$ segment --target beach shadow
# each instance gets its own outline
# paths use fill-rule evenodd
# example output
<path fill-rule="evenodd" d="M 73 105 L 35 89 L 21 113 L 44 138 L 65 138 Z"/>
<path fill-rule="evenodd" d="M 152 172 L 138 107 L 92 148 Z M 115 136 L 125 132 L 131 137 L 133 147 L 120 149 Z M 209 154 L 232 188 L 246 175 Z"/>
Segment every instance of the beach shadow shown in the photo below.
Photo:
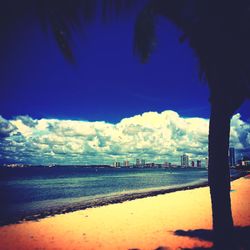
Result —
<path fill-rule="evenodd" d="M 161 246 L 155 249 L 156 250 L 170 250 L 170 248 L 163 246 Z"/>
<path fill-rule="evenodd" d="M 247 227 L 235 227 L 234 235 L 235 239 L 235 241 L 237 244 L 237 249 L 240 249 L 245 250 L 250 249 L 250 226 L 245 226 Z M 198 229 L 194 230 L 190 230 L 186 231 L 182 230 L 176 230 L 174 233 L 175 235 L 199 239 L 200 240 L 213 242 L 214 235 L 212 230 Z M 196 247 L 194 248 L 182 248 L 182 250 L 196 250 L 209 249 L 213 249 L 213 247 L 209 248 L 201 247 Z"/>

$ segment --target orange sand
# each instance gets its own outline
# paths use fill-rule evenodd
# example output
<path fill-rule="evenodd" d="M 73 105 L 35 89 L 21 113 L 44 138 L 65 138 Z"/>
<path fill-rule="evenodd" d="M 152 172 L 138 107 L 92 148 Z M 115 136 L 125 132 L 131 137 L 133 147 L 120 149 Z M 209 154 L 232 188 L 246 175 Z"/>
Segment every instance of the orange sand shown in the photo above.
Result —
<path fill-rule="evenodd" d="M 180 229 L 184 230 L 201 229 L 211 229 L 211 206 L 210 202 L 209 189 L 207 187 L 191 190 L 178 192 L 130 201 L 119 204 L 114 204 L 101 207 L 88 209 L 43 219 L 37 222 L 26 222 L 19 224 L 0 227 L 0 249 L 23 249 L 27 250 L 32 249 L 63 249 L 67 250 L 76 249 L 82 249 L 86 250 L 95 249 L 142 249 L 148 249 L 153 250 L 160 246 L 172 249 L 177 249 L 180 247 L 211 246 L 211 242 L 202 241 L 186 237 L 174 236 L 173 231 Z M 250 178 L 244 177 L 233 182 L 232 189 L 236 191 L 231 193 L 232 207 L 235 225 L 240 226 L 245 226 L 250 225 L 250 202 L 248 194 Z"/>

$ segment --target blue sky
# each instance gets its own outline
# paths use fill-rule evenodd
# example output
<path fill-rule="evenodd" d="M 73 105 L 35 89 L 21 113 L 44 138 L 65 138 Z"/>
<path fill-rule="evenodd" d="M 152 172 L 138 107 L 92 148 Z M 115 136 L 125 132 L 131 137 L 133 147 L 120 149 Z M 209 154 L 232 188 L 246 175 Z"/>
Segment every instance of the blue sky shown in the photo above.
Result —
<path fill-rule="evenodd" d="M 76 60 L 76 64 L 71 64 L 65 60 L 56 43 L 50 31 L 46 35 L 41 29 L 39 21 L 32 15 L 23 16 L 17 23 L 11 23 L 4 39 L 1 43 L 1 58 L 0 79 L 1 83 L 0 102 L 0 114 L 8 124 L 19 116 L 29 117 L 33 121 L 47 119 L 89 121 L 103 121 L 108 124 L 118 124 L 121 120 L 152 111 L 160 114 L 166 110 L 172 110 L 184 119 L 191 117 L 198 117 L 204 120 L 209 119 L 209 95 L 207 86 L 198 79 L 198 67 L 196 59 L 188 45 L 179 43 L 179 32 L 172 25 L 163 19 L 159 19 L 157 29 L 158 37 L 157 46 L 148 63 L 143 65 L 133 53 L 133 36 L 136 11 L 127 16 L 119 18 L 114 17 L 112 21 L 104 24 L 98 20 L 77 32 L 73 32 L 72 45 Z M 241 121 L 248 125 L 250 105 L 249 100 L 236 112 L 241 114 Z M 2 146 L 2 157 L 9 155 L 11 160 L 11 152 L 4 151 Z M 102 159 L 100 155 L 96 155 L 94 159 Z M 92 161 L 90 156 L 89 163 L 97 161 Z M 28 161 L 27 157 L 21 158 Z M 142 157 L 147 158 L 146 154 Z M 204 151 L 200 156 L 204 155 Z"/>

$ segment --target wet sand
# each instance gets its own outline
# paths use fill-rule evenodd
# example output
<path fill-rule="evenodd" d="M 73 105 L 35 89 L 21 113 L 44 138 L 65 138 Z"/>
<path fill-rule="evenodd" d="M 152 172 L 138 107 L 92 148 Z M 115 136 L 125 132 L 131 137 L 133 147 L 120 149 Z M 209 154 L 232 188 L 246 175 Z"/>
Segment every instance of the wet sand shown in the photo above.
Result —
<path fill-rule="evenodd" d="M 0 227 L 0 235 L 1 249 L 69 249 L 83 249 L 87 250 L 92 249 L 155 249 L 162 247 L 171 249 L 201 247 L 209 247 L 213 244 L 211 242 L 185 236 L 180 236 L 176 235 L 176 230 L 184 230 L 211 229 L 211 206 L 208 186 L 194 189 L 181 191 L 149 197 L 134 200 L 116 204 L 112 204 L 54 216 L 42 219 L 38 221 L 29 221 L 17 224 Z M 250 201 L 248 196 L 250 179 L 248 175 L 232 182 L 232 190 L 231 194 L 234 222 L 236 226 L 246 227 L 250 225 Z"/>

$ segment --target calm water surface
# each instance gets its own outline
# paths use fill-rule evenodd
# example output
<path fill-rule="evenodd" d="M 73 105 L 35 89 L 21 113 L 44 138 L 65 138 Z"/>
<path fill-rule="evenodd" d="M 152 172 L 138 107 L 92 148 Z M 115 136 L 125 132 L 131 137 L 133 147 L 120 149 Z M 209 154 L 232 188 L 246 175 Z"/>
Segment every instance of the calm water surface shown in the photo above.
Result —
<path fill-rule="evenodd" d="M 27 216 L 41 213 L 48 210 L 52 211 L 61 207 L 70 206 L 95 199 L 102 199 L 109 196 L 119 195 L 141 191 L 148 191 L 158 189 L 164 189 L 190 185 L 203 182 L 207 180 L 207 170 L 203 169 L 128 169 L 91 168 L 74 167 L 55 167 L 51 168 L 45 167 L 23 168 L 0 168 L 0 196 L 1 200 L 0 225 L 7 224 L 10 222 L 15 222 Z"/>

